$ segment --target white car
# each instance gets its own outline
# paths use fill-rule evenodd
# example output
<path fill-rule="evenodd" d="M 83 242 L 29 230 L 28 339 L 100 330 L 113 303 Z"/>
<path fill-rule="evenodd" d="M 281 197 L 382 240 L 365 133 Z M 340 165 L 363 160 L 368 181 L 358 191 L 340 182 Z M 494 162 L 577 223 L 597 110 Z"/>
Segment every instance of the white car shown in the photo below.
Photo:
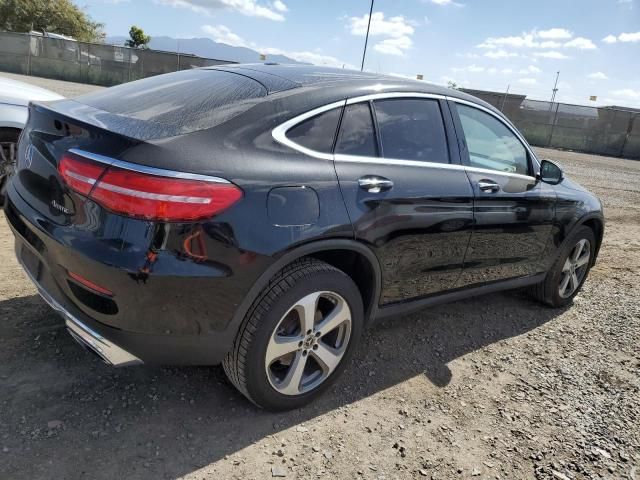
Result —
<path fill-rule="evenodd" d="M 21 131 L 26 123 L 28 115 L 28 105 L 30 101 L 49 101 L 62 99 L 63 97 L 51 91 L 22 82 L 0 76 L 0 205 L 3 200 L 6 178 L 11 172 L 15 164 L 18 138 Z"/>

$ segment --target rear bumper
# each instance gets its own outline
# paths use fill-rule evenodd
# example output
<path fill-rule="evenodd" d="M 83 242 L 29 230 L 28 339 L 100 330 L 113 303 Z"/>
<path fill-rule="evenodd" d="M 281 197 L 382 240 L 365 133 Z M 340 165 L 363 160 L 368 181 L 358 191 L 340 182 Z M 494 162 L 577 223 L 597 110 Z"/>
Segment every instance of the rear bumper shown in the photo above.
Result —
<path fill-rule="evenodd" d="M 106 363 L 116 367 L 134 365 L 144 363 L 139 358 L 120 347 L 86 325 L 64 307 L 57 301 L 42 287 L 25 266 L 18 253 L 17 258 L 25 272 L 34 284 L 43 300 L 62 316 L 69 332 L 76 341 L 89 350 L 94 353 Z"/>
<path fill-rule="evenodd" d="M 141 364 L 172 365 L 215 365 L 221 363 L 233 343 L 235 332 L 233 328 L 192 334 L 179 334 L 173 329 L 165 334 L 160 333 L 142 332 L 107 324 L 80 308 L 70 295 L 60 274 L 61 264 L 70 257 L 78 259 L 77 252 L 69 251 L 45 228 L 41 228 L 44 223 L 33 209 L 12 189 L 10 184 L 5 210 L 6 219 L 15 237 L 15 253 L 25 272 L 34 283 L 43 299 L 64 318 L 67 328 L 74 338 L 107 363 L 116 366 Z M 141 304 L 153 301 L 157 304 L 172 300 L 152 293 L 148 298 L 139 298 L 137 304 L 122 305 L 133 324 L 147 323 L 155 325 L 170 321 L 160 308 L 150 309 L 145 314 Z M 188 278 L 181 277 L 185 290 L 189 291 Z M 185 310 L 183 315 L 187 316 L 192 312 Z M 206 313 L 216 312 L 207 308 Z M 126 271 L 121 274 L 126 278 Z"/>

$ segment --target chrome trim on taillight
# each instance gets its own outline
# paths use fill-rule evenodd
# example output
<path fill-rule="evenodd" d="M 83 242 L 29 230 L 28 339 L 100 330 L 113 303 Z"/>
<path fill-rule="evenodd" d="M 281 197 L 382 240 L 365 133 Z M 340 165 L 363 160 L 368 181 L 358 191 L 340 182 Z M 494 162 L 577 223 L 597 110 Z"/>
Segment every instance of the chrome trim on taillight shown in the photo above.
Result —
<path fill-rule="evenodd" d="M 190 180 L 204 181 L 213 183 L 230 184 L 228 180 L 219 177 L 183 172 L 147 166 L 128 162 L 74 148 L 67 150 L 71 153 L 90 160 L 111 166 L 136 172 L 146 174 L 163 177 Z"/>

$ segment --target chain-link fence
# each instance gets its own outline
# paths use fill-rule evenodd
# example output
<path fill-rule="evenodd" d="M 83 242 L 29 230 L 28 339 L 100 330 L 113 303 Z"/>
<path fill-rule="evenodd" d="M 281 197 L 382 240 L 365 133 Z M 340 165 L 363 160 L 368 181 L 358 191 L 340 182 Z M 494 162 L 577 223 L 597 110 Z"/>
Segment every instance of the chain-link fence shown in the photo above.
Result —
<path fill-rule="evenodd" d="M 616 108 L 583 106 L 525 99 L 522 95 L 506 95 L 493 92 L 485 92 L 473 90 L 467 92 L 486 101 L 502 111 L 512 121 L 531 144 L 537 146 L 564 149 L 596 154 L 616 156 L 627 158 L 640 159 L 640 112 Z"/>
<path fill-rule="evenodd" d="M 77 82 L 109 86 L 159 74 L 197 67 L 215 65 L 235 62 L 203 58 L 192 55 L 81 42 L 27 34 L 0 32 L 0 71 L 4 71 Z M 615 108 L 602 108 L 529 100 L 521 95 L 505 95 L 500 93 L 468 90 L 473 94 L 502 110 L 514 123 L 532 145 L 574 150 L 583 152 L 640 159 L 640 112 Z"/>
<path fill-rule="evenodd" d="M 216 65 L 235 62 L 204 58 L 186 54 L 129 48 L 110 45 L 87 43 L 35 35 L 0 32 L 0 70 L 10 72 L 76 82 L 110 86 L 159 74 L 197 67 Z"/>

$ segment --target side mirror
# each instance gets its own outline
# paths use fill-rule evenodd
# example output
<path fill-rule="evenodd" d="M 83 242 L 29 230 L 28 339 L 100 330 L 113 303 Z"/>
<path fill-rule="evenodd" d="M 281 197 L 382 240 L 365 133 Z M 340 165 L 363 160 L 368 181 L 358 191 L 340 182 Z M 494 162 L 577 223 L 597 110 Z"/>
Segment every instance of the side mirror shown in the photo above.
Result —
<path fill-rule="evenodd" d="M 561 183 L 564 177 L 563 171 L 560 166 L 553 162 L 549 160 L 541 160 L 540 176 L 540 180 L 546 183 L 555 185 Z"/>

